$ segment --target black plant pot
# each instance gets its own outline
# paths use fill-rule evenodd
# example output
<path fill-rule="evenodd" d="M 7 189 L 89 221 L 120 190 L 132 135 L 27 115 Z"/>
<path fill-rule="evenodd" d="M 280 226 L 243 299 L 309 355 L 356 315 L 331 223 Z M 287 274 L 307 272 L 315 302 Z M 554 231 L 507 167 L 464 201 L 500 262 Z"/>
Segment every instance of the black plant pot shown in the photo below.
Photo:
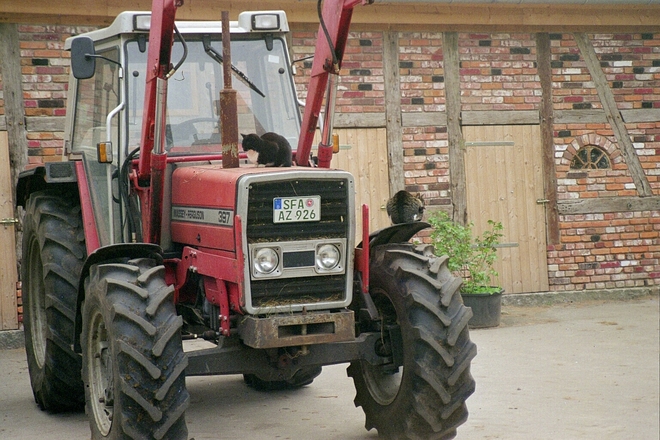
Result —
<path fill-rule="evenodd" d="M 501 309 L 501 301 L 503 289 L 498 292 L 493 294 L 477 294 L 461 293 L 464 304 L 472 309 L 473 315 L 468 324 L 470 328 L 483 328 L 496 327 L 500 325 Z"/>

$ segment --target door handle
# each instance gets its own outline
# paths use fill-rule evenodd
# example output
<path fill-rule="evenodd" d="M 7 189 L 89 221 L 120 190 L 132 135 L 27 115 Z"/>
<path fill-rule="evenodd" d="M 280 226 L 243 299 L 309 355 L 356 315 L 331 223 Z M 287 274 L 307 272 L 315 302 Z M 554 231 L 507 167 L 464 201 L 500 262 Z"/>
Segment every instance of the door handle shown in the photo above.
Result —
<path fill-rule="evenodd" d="M 549 203 L 550 200 L 546 199 L 538 199 L 537 198 L 536 203 L 542 205 Z"/>

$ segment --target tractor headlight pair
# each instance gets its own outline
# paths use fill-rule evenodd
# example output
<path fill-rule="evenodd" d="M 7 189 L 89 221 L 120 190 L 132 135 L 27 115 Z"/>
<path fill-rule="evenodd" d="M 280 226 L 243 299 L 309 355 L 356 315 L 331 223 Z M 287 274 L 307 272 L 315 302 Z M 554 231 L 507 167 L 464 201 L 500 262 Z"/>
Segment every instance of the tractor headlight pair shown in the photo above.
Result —
<path fill-rule="evenodd" d="M 287 243 L 282 243 L 282 246 L 260 246 L 252 249 L 252 274 L 256 277 L 275 277 L 285 274 L 289 277 L 317 275 L 337 272 L 344 270 L 341 266 L 343 245 L 339 243 L 329 243 L 317 243 L 306 249 L 295 248 Z"/>

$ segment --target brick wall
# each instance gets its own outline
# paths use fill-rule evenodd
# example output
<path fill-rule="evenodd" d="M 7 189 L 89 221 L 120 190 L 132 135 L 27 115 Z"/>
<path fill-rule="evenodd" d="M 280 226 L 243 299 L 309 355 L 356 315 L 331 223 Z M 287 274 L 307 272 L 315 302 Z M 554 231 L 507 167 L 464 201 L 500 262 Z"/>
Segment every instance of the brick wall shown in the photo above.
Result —
<path fill-rule="evenodd" d="M 604 72 L 611 85 L 619 110 L 629 109 L 660 108 L 660 89 L 658 84 L 660 68 L 660 34 L 598 34 L 590 36 Z M 571 34 L 550 34 L 553 57 L 552 64 L 554 80 L 558 82 L 553 91 L 555 109 L 579 109 L 602 108 L 585 64 L 580 55 L 576 44 Z"/>
<path fill-rule="evenodd" d="M 28 166 L 34 166 L 50 161 L 57 161 L 61 160 L 64 144 L 62 131 L 38 131 L 34 129 L 36 117 L 65 117 L 66 105 L 66 97 L 68 86 L 70 55 L 64 48 L 64 40 L 71 35 L 88 31 L 93 28 L 50 25 L 19 25 L 18 30 L 19 34 L 25 111 L 27 120 L 28 156 Z"/>
<path fill-rule="evenodd" d="M 561 244 L 548 249 L 549 278 L 552 290 L 567 290 L 643 286 L 660 283 L 660 210 L 652 211 L 560 216 Z M 558 199 L 587 199 L 601 197 L 636 196 L 637 192 L 609 125 L 605 123 L 584 124 L 554 124 L 557 163 Z M 619 110 L 660 108 L 660 34 L 598 34 L 591 37 L 605 74 L 610 83 Z M 602 105 L 575 42 L 570 34 L 551 34 L 553 83 L 553 105 L 556 110 L 602 109 Z M 660 194 L 660 123 L 627 123 L 626 127 L 631 136 L 635 150 L 655 195 Z M 586 145 L 595 145 L 607 152 L 611 162 L 611 170 L 570 170 L 570 161 L 579 149 Z"/>
<path fill-rule="evenodd" d="M 495 34 L 461 33 L 459 37 L 460 69 L 462 95 L 461 102 L 463 111 L 477 110 L 538 110 L 541 99 L 540 83 L 537 74 L 535 42 L 533 34 L 515 34 L 501 33 Z"/>
<path fill-rule="evenodd" d="M 400 33 L 399 38 L 399 68 L 402 112 L 407 114 L 445 112 L 445 91 L 442 44 L 442 33 Z M 450 184 L 447 127 L 442 125 L 427 127 L 404 127 L 402 133 L 402 141 L 404 153 L 404 179 L 407 190 L 421 193 L 429 207 L 449 206 L 451 202 L 449 190 Z"/>
<path fill-rule="evenodd" d="M 375 113 L 384 111 L 384 96 L 383 61 L 382 55 L 383 49 L 382 32 L 351 32 L 345 49 L 336 103 L 336 111 L 342 113 Z M 316 42 L 316 32 L 293 32 L 291 52 L 293 60 L 299 60 L 305 57 L 313 56 Z M 297 71 L 295 82 L 298 94 L 303 100 L 307 93 L 307 86 L 311 72 L 312 60 L 308 59 L 299 63 L 295 63 Z"/>
<path fill-rule="evenodd" d="M 636 191 L 624 161 L 615 145 L 611 127 L 605 123 L 585 124 L 554 124 L 560 198 L 585 198 L 609 196 L 635 195 Z M 600 34 L 591 37 L 604 72 L 611 85 L 618 108 L 623 110 L 660 108 L 660 34 Z M 570 34 L 551 34 L 553 57 L 553 105 L 556 110 L 601 109 L 601 104 L 585 64 Z M 631 135 L 634 147 L 655 194 L 660 192 L 660 124 L 655 123 L 627 123 L 626 127 Z M 571 177 L 569 167 L 570 161 L 579 147 L 587 144 L 595 144 L 609 151 L 613 169 L 606 172 L 590 172 L 579 181 Z"/>
<path fill-rule="evenodd" d="M 639 287 L 660 284 L 660 246 L 658 238 L 660 234 L 660 211 L 644 211 L 640 212 L 612 213 L 560 216 L 561 244 L 548 247 L 548 267 L 551 289 L 556 291 L 632 287 Z"/>
<path fill-rule="evenodd" d="M 550 290 L 572 290 L 660 284 L 660 211 L 560 216 L 560 244 L 548 247 Z M 538 110 L 541 98 L 536 59 L 535 35 L 527 33 L 505 33 L 459 32 L 460 77 L 463 111 L 488 110 Z M 555 124 L 554 133 L 558 198 L 563 199 L 582 199 L 600 197 L 636 196 L 636 190 L 609 125 L 605 123 Z M 621 110 L 660 109 L 660 34 L 638 34 L 589 34 Z M 25 101 L 27 118 L 64 115 L 69 57 L 62 49 L 65 37 L 87 29 L 65 26 L 20 26 L 20 34 Z M 441 32 L 399 32 L 400 109 L 407 114 L 431 115 L 445 110 L 445 89 Z M 340 79 L 337 111 L 344 113 L 383 113 L 385 96 L 383 72 L 383 33 L 362 31 L 350 33 Z M 428 205 L 442 207 L 451 204 L 447 133 L 446 126 L 403 126 L 404 179 L 407 189 L 423 194 Z M 553 105 L 555 110 L 598 110 L 602 106 L 588 71 L 570 34 L 552 33 L 550 37 L 552 55 Z M 655 195 L 660 195 L 660 122 L 626 124 L 641 162 Z M 29 156 L 31 166 L 50 160 L 59 160 L 63 143 L 61 131 L 31 131 L 28 118 Z M 570 161 L 583 145 L 595 145 L 607 152 L 612 167 L 607 170 L 570 170 Z M 312 31 L 293 31 L 291 40 L 294 60 L 313 54 L 317 33 Z M 311 59 L 297 64 L 298 72 L 295 81 L 299 96 L 304 97 L 311 68 Z M 0 94 L 0 115 L 4 111 Z"/>

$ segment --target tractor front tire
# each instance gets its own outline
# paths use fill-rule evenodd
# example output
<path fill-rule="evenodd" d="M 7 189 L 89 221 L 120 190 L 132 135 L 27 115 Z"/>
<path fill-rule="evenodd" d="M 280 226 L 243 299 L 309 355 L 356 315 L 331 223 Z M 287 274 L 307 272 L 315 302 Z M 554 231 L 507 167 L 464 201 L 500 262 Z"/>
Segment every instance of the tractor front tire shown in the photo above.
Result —
<path fill-rule="evenodd" d="M 476 347 L 470 340 L 467 324 L 472 312 L 464 306 L 458 290 L 461 284 L 460 279 L 453 277 L 447 268 L 445 257 L 434 257 L 431 246 L 415 246 L 411 244 L 388 244 L 374 248 L 370 271 L 370 293 L 381 316 L 382 344 L 376 349 L 385 354 L 402 353 L 403 365 L 398 368 L 371 365 L 365 361 L 353 361 L 347 370 L 356 387 L 355 404 L 365 411 L 367 431 L 376 427 L 380 436 L 390 439 L 450 439 L 455 437 L 457 427 L 467 420 L 466 399 L 475 391 L 475 383 L 470 373 L 470 364 L 476 353 Z M 392 342 L 389 337 L 392 327 L 400 331 L 400 340 Z"/>
<path fill-rule="evenodd" d="M 59 191 L 48 190 L 32 193 L 27 201 L 23 227 L 21 279 L 22 283 L 23 318 L 25 329 L 25 342 L 29 372 L 34 398 L 41 409 L 53 412 L 82 409 L 84 404 L 84 394 L 81 376 L 81 357 L 73 352 L 74 323 L 79 280 L 86 253 L 80 205 L 77 194 Z"/>
<path fill-rule="evenodd" d="M 115 440 L 133 438 L 180 440 L 188 440 L 184 413 L 191 400 L 185 386 L 185 369 L 188 363 L 182 347 L 181 330 L 183 320 L 176 312 L 172 297 L 174 288 L 165 284 L 165 268 L 150 259 L 138 259 L 120 263 L 101 264 L 92 266 L 85 284 L 85 299 L 83 309 L 82 345 L 83 349 L 83 381 L 85 385 L 86 410 L 90 420 L 92 439 Z"/>

